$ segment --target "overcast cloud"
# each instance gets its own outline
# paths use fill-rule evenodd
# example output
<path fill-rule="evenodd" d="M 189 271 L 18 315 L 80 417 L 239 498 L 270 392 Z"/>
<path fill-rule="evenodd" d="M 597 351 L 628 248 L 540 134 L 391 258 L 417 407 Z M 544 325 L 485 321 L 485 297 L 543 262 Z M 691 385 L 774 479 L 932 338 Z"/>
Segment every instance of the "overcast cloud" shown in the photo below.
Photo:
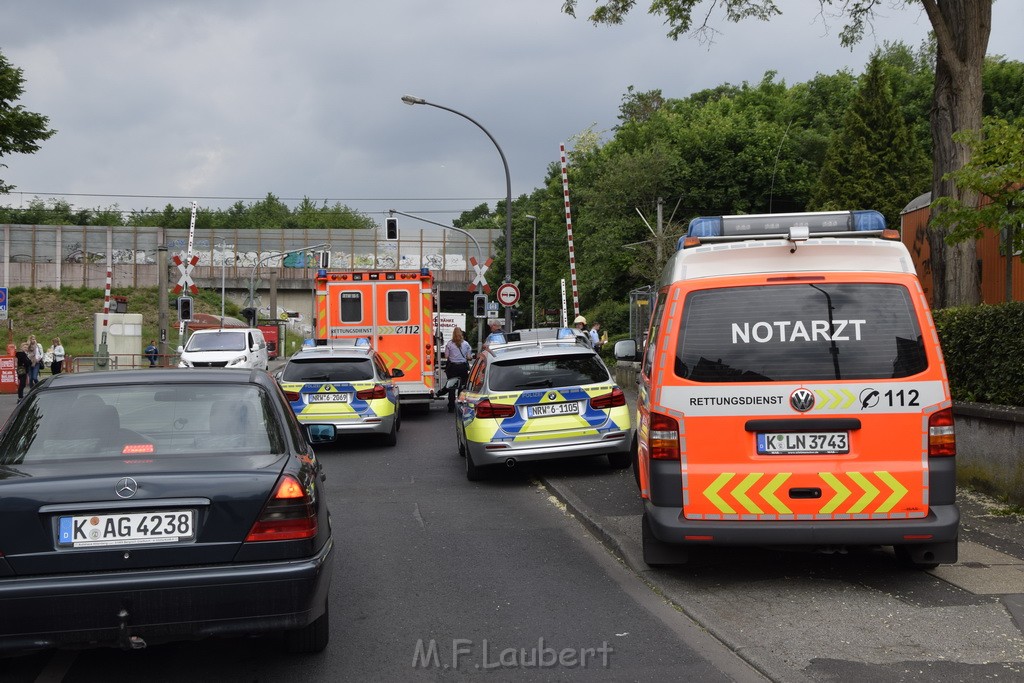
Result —
<path fill-rule="evenodd" d="M 380 221 L 390 207 L 440 220 L 505 195 L 505 176 L 494 145 L 471 122 L 438 108 L 403 105 L 401 95 L 410 93 L 477 119 L 498 140 L 508 160 L 514 197 L 541 186 L 548 164 L 558 161 L 559 144 L 590 127 L 609 137 L 628 86 L 678 98 L 724 83 L 756 82 L 771 68 L 789 85 L 844 68 L 861 73 L 871 51 L 885 41 L 900 40 L 916 48 L 927 36 L 929 21 L 918 8 L 886 10 L 864 42 L 852 51 L 839 46 L 840 19 L 821 17 L 817 0 L 784 0 L 786 14 L 769 22 L 712 20 L 721 33 L 710 47 L 693 39 L 669 40 L 659 18 L 646 15 L 647 0 L 641 1 L 622 27 L 595 27 L 584 19 L 594 3 L 580 0 L 578 20 L 560 13 L 561 0 L 377 0 L 370 2 L 235 0 L 179 0 L 157 3 L 92 0 L 85 2 L 11 2 L 4 8 L 0 47 L 10 62 L 23 69 L 27 87 L 20 104 L 48 116 L 57 132 L 36 154 L 6 157 L 0 177 L 18 189 L 2 201 L 16 207 L 40 193 L 58 193 L 78 208 L 161 209 L 166 203 L 226 208 L 236 197 L 250 203 L 271 192 L 279 197 L 339 201 Z M 997 0 L 989 52 L 1023 60 L 1024 2 Z"/>

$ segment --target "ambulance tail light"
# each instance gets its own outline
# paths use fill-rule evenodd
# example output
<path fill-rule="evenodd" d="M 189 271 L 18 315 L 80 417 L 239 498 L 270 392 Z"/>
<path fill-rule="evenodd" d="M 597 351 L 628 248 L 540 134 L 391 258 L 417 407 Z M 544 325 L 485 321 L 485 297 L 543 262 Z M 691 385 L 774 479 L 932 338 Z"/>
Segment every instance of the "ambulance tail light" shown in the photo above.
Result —
<path fill-rule="evenodd" d="M 679 435 L 678 422 L 672 417 L 652 412 L 650 416 L 649 449 L 650 458 L 660 460 L 680 460 Z"/>
<path fill-rule="evenodd" d="M 932 414 L 929 418 L 928 448 L 930 457 L 943 456 L 956 456 L 956 441 L 955 437 L 953 413 L 951 408 L 946 408 Z"/>
<path fill-rule="evenodd" d="M 477 418 L 488 419 L 501 419 L 514 417 L 516 411 L 514 405 L 491 403 L 488 399 L 484 399 L 477 403 L 475 411 Z"/>
<path fill-rule="evenodd" d="M 607 409 L 615 407 L 620 407 L 626 405 L 625 394 L 620 388 L 616 387 L 609 393 L 593 397 L 590 400 L 591 407 L 595 409 Z"/>
<path fill-rule="evenodd" d="M 356 392 L 356 398 L 360 400 L 370 400 L 386 398 L 386 390 L 383 384 L 375 384 L 372 388 L 360 390 Z"/>

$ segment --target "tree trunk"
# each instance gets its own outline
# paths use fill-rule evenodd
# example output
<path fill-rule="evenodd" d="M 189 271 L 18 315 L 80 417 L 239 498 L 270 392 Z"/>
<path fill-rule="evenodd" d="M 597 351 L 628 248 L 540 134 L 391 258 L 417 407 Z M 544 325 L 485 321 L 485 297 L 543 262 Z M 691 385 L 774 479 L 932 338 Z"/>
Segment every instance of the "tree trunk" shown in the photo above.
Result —
<path fill-rule="evenodd" d="M 931 120 L 934 153 L 933 168 L 932 201 L 942 196 L 953 196 L 966 205 L 977 205 L 977 193 L 962 190 L 943 178 L 946 173 L 961 168 L 970 158 L 969 146 L 954 143 L 952 134 L 961 130 L 980 130 L 982 118 L 982 69 L 991 27 L 991 0 L 921 0 L 935 32 L 937 43 L 937 61 Z M 976 305 L 980 300 L 980 283 L 975 240 L 969 240 L 953 245 L 944 243 L 949 230 L 930 227 L 928 233 L 933 284 L 933 307 Z M 941 210 L 933 209 L 932 218 Z"/>

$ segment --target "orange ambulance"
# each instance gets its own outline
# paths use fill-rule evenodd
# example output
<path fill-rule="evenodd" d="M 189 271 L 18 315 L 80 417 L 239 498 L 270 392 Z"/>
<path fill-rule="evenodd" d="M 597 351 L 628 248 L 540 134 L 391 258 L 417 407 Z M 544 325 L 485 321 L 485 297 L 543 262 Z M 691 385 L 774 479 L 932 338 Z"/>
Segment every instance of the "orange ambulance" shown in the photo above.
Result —
<path fill-rule="evenodd" d="M 317 270 L 314 287 L 315 345 L 327 345 L 331 340 L 366 338 L 390 370 L 399 369 L 404 374 L 395 381 L 399 388 L 403 407 L 418 405 L 428 409 L 436 383 L 436 354 L 433 321 L 433 280 L 429 270 L 425 268 L 420 270 Z"/>
<path fill-rule="evenodd" d="M 682 564 L 694 548 L 710 545 L 770 545 L 836 549 L 848 546 L 892 546 L 900 560 L 922 569 L 956 561 L 959 513 L 955 500 L 955 442 L 950 393 L 936 329 L 909 253 L 877 211 L 836 212 L 706 217 L 694 219 L 664 271 L 641 361 L 634 463 L 644 505 L 642 535 L 644 558 L 649 565 Z M 634 341 L 616 344 L 618 359 L 641 357 Z"/>

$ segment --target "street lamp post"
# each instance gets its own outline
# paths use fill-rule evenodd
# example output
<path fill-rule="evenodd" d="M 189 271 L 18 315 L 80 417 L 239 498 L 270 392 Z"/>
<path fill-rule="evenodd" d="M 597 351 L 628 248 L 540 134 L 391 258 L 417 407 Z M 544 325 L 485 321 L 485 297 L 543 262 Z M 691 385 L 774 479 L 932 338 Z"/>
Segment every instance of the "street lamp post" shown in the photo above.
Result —
<path fill-rule="evenodd" d="M 502 161 L 506 179 L 506 226 L 505 231 L 506 253 L 506 264 L 505 282 L 512 282 L 512 208 L 511 179 L 508 164 L 502 148 L 488 130 L 478 122 L 469 116 L 454 109 L 426 101 L 422 98 L 409 95 L 405 95 L 400 99 L 408 105 L 426 105 L 448 111 L 464 118 L 472 123 L 482 130 L 496 147 Z M 505 307 L 505 331 L 511 331 L 512 313 L 510 307 Z"/>
<path fill-rule="evenodd" d="M 533 220 L 533 236 L 531 290 L 531 328 L 536 328 L 535 315 L 536 278 L 536 241 L 537 217 L 532 215 L 526 215 L 525 217 Z"/>

